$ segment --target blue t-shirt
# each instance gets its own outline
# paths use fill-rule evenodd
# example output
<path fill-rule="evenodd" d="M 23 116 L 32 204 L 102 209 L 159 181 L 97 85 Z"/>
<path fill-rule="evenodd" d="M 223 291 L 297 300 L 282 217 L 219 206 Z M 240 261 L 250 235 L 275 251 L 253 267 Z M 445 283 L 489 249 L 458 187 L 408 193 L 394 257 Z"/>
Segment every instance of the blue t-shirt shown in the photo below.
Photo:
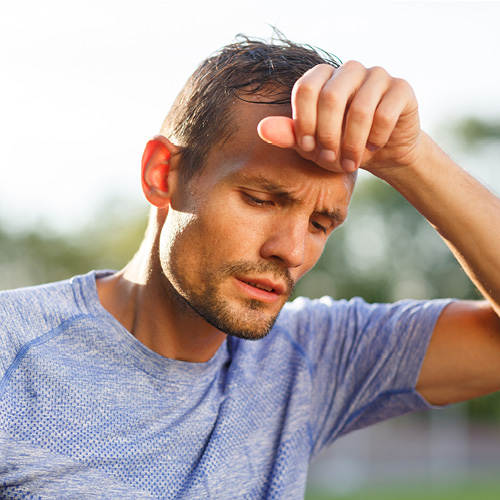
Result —
<path fill-rule="evenodd" d="M 105 310 L 99 302 L 95 282 L 96 272 L 64 282 L 0 293 L 0 497 L 6 499 L 232 499 L 303 499 L 309 462 L 338 437 L 356 429 L 404 413 L 429 407 L 414 389 L 425 351 L 438 315 L 447 302 L 440 301 L 369 305 L 359 299 L 344 301 L 298 299 L 286 305 L 271 333 L 261 341 L 247 341 L 229 337 L 208 363 L 190 363 L 165 358 L 144 346 Z"/>

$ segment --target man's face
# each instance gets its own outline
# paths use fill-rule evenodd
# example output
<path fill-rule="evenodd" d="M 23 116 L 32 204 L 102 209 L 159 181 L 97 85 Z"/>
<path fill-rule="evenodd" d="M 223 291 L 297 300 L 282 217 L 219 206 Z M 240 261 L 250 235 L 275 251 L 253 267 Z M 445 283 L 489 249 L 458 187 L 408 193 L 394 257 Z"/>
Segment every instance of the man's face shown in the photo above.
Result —
<path fill-rule="evenodd" d="M 221 331 L 241 338 L 260 339 L 268 333 L 296 283 L 319 259 L 329 235 L 345 218 L 354 183 L 353 175 L 329 172 L 302 158 L 293 150 L 281 149 L 263 142 L 257 134 L 257 123 L 266 116 L 277 114 L 276 106 L 251 103 L 239 103 L 234 106 L 236 131 L 224 142 L 215 146 L 209 156 L 206 167 L 186 185 L 178 185 L 172 194 L 171 205 L 161 234 L 160 255 L 162 268 L 183 311 L 200 316 Z"/>

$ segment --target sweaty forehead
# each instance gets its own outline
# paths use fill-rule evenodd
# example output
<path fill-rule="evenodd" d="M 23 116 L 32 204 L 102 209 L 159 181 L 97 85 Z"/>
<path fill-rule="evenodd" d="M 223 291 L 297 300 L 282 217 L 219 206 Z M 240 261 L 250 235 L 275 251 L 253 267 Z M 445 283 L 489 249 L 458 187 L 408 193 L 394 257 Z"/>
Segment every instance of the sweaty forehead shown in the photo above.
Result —
<path fill-rule="evenodd" d="M 257 126 L 264 117 L 276 115 L 290 115 L 288 107 L 265 104 L 238 102 L 233 105 L 232 115 L 234 119 L 232 131 L 221 143 L 213 147 L 209 155 L 207 164 L 200 179 L 206 188 L 222 184 L 261 189 L 267 192 L 275 193 L 294 200 L 314 199 L 327 210 L 335 209 L 335 205 L 347 205 L 354 185 L 354 176 L 350 174 L 342 174 L 330 172 L 303 158 L 295 150 L 279 148 L 263 141 L 257 133 Z"/>

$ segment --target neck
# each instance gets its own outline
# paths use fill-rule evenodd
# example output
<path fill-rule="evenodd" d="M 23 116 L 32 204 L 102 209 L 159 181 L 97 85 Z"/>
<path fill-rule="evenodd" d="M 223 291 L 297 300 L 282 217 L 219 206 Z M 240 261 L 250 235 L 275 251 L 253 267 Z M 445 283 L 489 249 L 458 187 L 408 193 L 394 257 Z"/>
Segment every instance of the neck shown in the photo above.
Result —
<path fill-rule="evenodd" d="M 111 314 L 144 345 L 161 355 L 168 358 L 192 362 L 205 362 L 212 358 L 227 336 L 210 325 L 193 310 L 177 293 L 161 271 L 158 242 L 159 238 L 158 232 L 148 228 L 145 238 L 138 252 L 127 266 L 116 274 L 97 280 L 97 288 L 100 301 L 104 308 Z"/>

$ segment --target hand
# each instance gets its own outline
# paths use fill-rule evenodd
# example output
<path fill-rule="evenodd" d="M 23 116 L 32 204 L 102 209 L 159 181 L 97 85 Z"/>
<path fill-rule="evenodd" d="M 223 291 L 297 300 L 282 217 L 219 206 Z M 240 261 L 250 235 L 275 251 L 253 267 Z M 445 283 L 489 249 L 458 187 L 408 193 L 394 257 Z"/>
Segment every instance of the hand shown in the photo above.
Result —
<path fill-rule="evenodd" d="M 294 149 L 304 158 L 314 162 L 323 168 L 339 172 L 352 172 L 361 167 L 374 173 L 381 168 L 408 165 L 415 161 L 420 149 L 420 130 L 417 101 L 411 87 L 403 80 L 391 77 L 384 69 L 377 67 L 368 69 L 357 62 L 349 61 L 337 69 L 325 64 L 318 65 L 307 72 L 296 82 L 292 92 L 292 118 L 281 116 L 268 117 L 259 122 L 258 131 L 262 139 L 279 147 Z"/>

